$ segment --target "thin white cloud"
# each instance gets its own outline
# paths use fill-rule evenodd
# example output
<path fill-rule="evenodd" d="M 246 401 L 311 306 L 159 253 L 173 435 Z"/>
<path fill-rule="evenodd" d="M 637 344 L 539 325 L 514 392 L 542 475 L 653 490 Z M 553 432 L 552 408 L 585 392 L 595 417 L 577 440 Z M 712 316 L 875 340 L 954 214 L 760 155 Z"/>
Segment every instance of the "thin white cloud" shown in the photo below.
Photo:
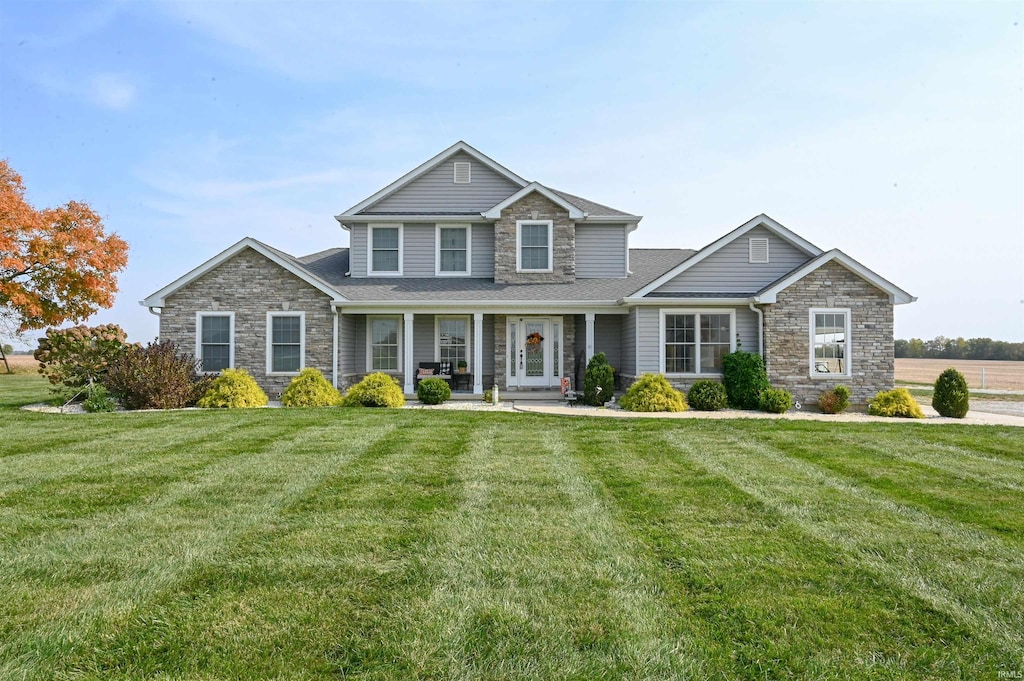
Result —
<path fill-rule="evenodd" d="M 137 87 L 124 75 L 109 73 L 101 73 L 93 76 L 88 83 L 87 96 L 95 104 L 103 108 L 114 110 L 124 110 L 129 108 L 135 103 L 137 96 Z"/>

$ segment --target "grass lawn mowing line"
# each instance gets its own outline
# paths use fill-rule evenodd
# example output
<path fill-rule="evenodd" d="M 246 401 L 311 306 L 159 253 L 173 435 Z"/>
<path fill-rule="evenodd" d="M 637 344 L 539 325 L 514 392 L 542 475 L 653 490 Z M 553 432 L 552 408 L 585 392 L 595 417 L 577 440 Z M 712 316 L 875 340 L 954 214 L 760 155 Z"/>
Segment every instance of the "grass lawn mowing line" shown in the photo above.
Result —
<path fill-rule="evenodd" d="M 34 373 L 7 375 L 9 374 L 0 374 L 0 409 L 9 408 L 45 401 L 52 395 L 49 390 L 51 386 L 47 380 L 38 374 Z"/>
<path fill-rule="evenodd" d="M 267 523 L 281 509 L 389 432 L 389 426 L 344 433 L 351 446 L 327 459 L 314 451 L 322 437 L 338 425 L 285 433 L 273 428 L 261 429 L 261 446 L 210 466 L 193 479 L 185 479 L 165 487 L 159 498 L 143 505 L 134 505 L 116 516 L 60 538 L 53 537 L 26 550 L 0 555 L 0 582 L 5 584 L 12 601 L 30 606 L 17 614 L 20 620 L 0 645 L 0 677 L 51 678 L 53 669 L 82 646 L 96 645 L 87 636 L 114 623 L 127 621 L 142 606 L 231 545 L 247 530 Z M 308 455 L 294 455 L 294 449 L 308 450 Z M 11 622 L 9 614 L 0 620 Z"/>
<path fill-rule="evenodd" d="M 577 439 L 577 455 L 621 507 L 624 521 L 646 545 L 662 567 L 660 581 L 680 613 L 680 623 L 700 633 L 695 637 L 705 644 L 705 668 L 700 678 L 747 679 L 776 678 L 816 679 L 879 678 L 932 678 L 949 675 L 960 667 L 964 650 L 949 649 L 971 635 L 949 618 L 908 596 L 881 586 L 830 543 L 811 540 L 788 519 L 734 486 L 727 478 L 711 473 L 678 452 L 631 433 L 589 431 Z M 705 428 L 680 428 L 686 451 L 717 446 L 721 432 Z"/>
<path fill-rule="evenodd" d="M 103 635 L 103 646 L 84 650 L 64 668 L 102 679 L 134 679 L 173 674 L 179 678 L 377 678 L 410 678 L 399 640 L 406 624 L 401 615 L 406 603 L 430 587 L 422 573 L 433 544 L 433 528 L 438 511 L 455 505 L 450 471 L 466 429 L 456 423 L 436 423 L 431 427 L 396 428 L 282 508 L 271 522 L 251 527 L 227 550 L 205 562 L 172 591 L 165 591 L 126 625 Z M 322 458 L 350 447 L 345 441 L 330 441 L 320 451 Z"/>
<path fill-rule="evenodd" d="M 1024 648 L 1024 594 L 1018 589 L 1024 578 L 1019 551 L 973 528 L 937 518 L 852 482 L 830 474 L 814 465 L 786 456 L 762 441 L 744 440 L 728 435 L 735 448 L 723 447 L 714 452 L 686 452 L 690 457 L 800 525 L 809 536 L 844 547 L 861 565 L 897 588 L 904 589 L 971 628 L 976 636 L 994 641 L 1008 653 Z M 676 448 L 682 444 L 676 434 L 666 433 L 666 439 Z"/>
<path fill-rule="evenodd" d="M 631 539 L 620 528 L 566 451 L 557 426 L 515 432 L 494 423 L 474 431 L 472 444 L 458 462 L 456 473 L 462 484 L 461 505 L 447 515 L 430 568 L 435 586 L 430 595 L 414 607 L 411 639 L 402 644 L 417 662 L 418 675 L 427 678 L 528 679 L 685 678 L 691 661 L 683 659 L 672 631 L 673 613 L 661 604 L 656 585 L 646 577 L 644 565 L 634 557 Z"/>

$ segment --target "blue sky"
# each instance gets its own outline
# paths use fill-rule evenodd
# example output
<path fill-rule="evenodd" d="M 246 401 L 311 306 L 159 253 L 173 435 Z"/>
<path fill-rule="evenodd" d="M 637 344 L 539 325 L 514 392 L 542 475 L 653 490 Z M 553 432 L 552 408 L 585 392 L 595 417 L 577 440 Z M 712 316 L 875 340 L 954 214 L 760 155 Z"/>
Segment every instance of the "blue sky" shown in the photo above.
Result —
<path fill-rule="evenodd" d="M 417 2 L 67 2 L 9 0 L 0 5 L 0 151 L 22 175 L 35 206 L 87 200 L 132 247 L 116 305 L 89 322 L 119 322 L 134 341 L 154 338 L 158 321 L 136 302 L 248 234 L 296 255 L 348 243 L 333 217 L 460 138 L 524 177 L 645 216 L 631 246 L 699 248 L 761 212 L 766 213 L 822 248 L 837 247 L 920 298 L 896 311 L 897 337 L 940 335 L 1024 340 L 1024 66 L 1021 3 L 957 3 Z"/>

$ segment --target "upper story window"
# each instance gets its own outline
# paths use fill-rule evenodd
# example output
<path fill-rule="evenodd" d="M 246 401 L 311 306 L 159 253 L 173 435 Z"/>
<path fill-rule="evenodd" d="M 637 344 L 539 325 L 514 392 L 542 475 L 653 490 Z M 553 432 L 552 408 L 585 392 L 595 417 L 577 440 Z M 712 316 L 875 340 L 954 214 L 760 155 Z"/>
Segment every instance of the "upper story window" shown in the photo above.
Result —
<path fill-rule="evenodd" d="M 735 312 L 730 310 L 664 310 L 662 314 L 661 333 L 661 352 L 662 372 L 668 374 L 720 374 L 722 370 L 722 355 L 734 350 L 735 326 Z"/>
<path fill-rule="evenodd" d="M 207 373 L 218 372 L 234 366 L 234 312 L 197 312 L 197 343 L 196 354 L 200 363 L 200 370 Z"/>
<path fill-rule="evenodd" d="M 461 224 L 438 224 L 437 229 L 437 252 L 436 257 L 437 267 L 436 274 L 442 276 L 470 275 L 471 235 L 471 226 Z"/>
<path fill-rule="evenodd" d="M 268 324 L 267 333 L 267 374 L 290 374 L 300 372 L 304 366 L 304 312 L 268 312 L 267 317 Z"/>
<path fill-rule="evenodd" d="M 810 313 L 810 377 L 821 377 L 850 376 L 850 309 L 821 309 L 811 308 Z"/>
<path fill-rule="evenodd" d="M 533 221 L 521 220 L 516 222 L 517 228 L 517 272 L 553 272 L 552 251 L 552 244 L 553 222 L 549 220 Z"/>
<path fill-rule="evenodd" d="M 403 242 L 402 225 L 383 225 L 369 227 L 369 242 L 370 260 L 369 275 L 402 275 Z"/>

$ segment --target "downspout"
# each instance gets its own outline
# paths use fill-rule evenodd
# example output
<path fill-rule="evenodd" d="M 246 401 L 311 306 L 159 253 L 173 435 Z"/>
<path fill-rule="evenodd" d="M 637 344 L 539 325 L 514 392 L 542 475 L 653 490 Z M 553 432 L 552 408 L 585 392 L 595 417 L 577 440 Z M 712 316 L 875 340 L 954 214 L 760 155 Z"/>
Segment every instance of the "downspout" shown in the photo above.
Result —
<path fill-rule="evenodd" d="M 759 353 L 764 359 L 764 346 L 763 333 L 764 335 L 763 326 L 763 311 L 755 306 L 753 300 L 748 302 L 749 308 L 757 314 L 759 320 L 758 323 L 758 343 Z"/>
<path fill-rule="evenodd" d="M 332 306 L 333 318 L 333 327 L 332 384 L 336 390 L 338 387 L 338 356 L 339 324 L 339 315 L 337 307 Z"/>
<path fill-rule="evenodd" d="M 162 308 L 157 308 L 153 306 L 149 306 L 148 311 L 155 316 L 161 319 L 162 315 Z M 158 321 L 158 340 L 159 338 L 159 327 L 160 325 Z M 158 309 L 160 310 L 160 312 L 154 311 Z"/>

